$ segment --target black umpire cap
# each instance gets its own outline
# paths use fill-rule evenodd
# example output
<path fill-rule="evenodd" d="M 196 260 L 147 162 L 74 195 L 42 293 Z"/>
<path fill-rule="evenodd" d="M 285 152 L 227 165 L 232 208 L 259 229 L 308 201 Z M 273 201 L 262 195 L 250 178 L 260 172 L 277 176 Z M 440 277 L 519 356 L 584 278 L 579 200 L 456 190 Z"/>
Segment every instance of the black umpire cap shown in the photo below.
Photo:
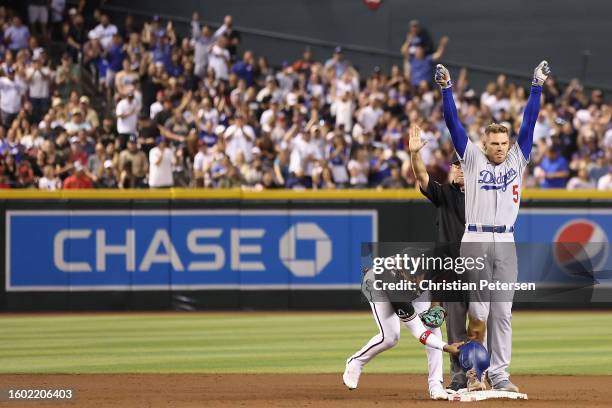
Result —
<path fill-rule="evenodd" d="M 460 160 L 458 155 L 455 150 L 451 159 L 451 164 L 455 165 L 460 165 Z"/>

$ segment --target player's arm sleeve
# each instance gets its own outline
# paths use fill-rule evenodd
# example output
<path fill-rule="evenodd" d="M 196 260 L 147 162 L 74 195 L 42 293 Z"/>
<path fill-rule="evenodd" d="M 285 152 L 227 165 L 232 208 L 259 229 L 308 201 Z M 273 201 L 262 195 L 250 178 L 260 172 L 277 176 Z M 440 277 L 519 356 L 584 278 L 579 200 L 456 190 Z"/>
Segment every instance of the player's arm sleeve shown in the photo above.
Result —
<path fill-rule="evenodd" d="M 423 190 L 422 186 L 419 187 L 422 194 L 428 199 L 437 207 L 441 205 L 443 200 L 442 189 L 440 184 L 430 178 L 427 189 Z"/>
<path fill-rule="evenodd" d="M 443 108 L 443 113 L 445 121 L 451 135 L 451 139 L 459 157 L 463 158 L 469 138 L 459 120 L 455 102 L 453 98 L 452 87 L 450 87 L 442 90 Z"/>
<path fill-rule="evenodd" d="M 517 142 L 526 161 L 528 162 L 533 143 L 533 136 L 535 125 L 539 114 L 542 86 L 532 85 L 530 95 L 527 102 L 518 136 Z"/>

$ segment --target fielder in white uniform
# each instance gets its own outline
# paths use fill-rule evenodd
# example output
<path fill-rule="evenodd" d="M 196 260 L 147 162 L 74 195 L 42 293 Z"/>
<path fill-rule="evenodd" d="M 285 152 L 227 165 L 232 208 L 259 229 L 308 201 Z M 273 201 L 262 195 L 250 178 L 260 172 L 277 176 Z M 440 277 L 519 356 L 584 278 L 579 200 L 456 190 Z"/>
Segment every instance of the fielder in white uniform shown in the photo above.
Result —
<path fill-rule="evenodd" d="M 459 352 L 458 347 L 463 343 L 448 344 L 443 341 L 440 328 L 430 329 L 426 328 L 419 315 L 430 308 L 429 292 L 424 292 L 411 302 L 406 302 L 400 305 L 386 301 L 369 301 L 374 318 L 378 327 L 379 333 L 374 336 L 358 351 L 347 359 L 345 370 L 343 376 L 343 382 L 350 389 L 356 389 L 363 367 L 378 354 L 395 346 L 400 339 L 400 328 L 402 323 L 411 333 L 417 339 L 426 347 L 428 366 L 428 383 L 430 398 L 436 400 L 448 400 L 448 395 L 442 384 L 443 378 L 443 360 L 442 351 L 457 355 Z M 368 279 L 367 275 L 372 271 L 368 271 L 364 279 Z"/>
<path fill-rule="evenodd" d="M 436 67 L 435 79 L 442 89 L 444 117 L 455 148 L 460 158 L 464 173 L 465 191 L 466 227 L 461 246 L 461 256 L 487 256 L 487 266 L 484 271 L 467 271 L 468 279 L 473 280 L 485 279 L 491 282 L 516 282 L 518 271 L 513 231 L 520 204 L 523 173 L 528 163 L 533 141 L 533 132 L 539 112 L 542 86 L 550 72 L 547 61 L 542 61 L 535 69 L 530 95 L 524 111 L 523 119 L 516 143 L 511 144 L 507 127 L 493 123 L 486 128 L 482 148 L 470 141 L 459 120 L 452 92 L 452 84 L 448 70 L 442 64 Z M 501 294 L 492 292 L 479 291 L 471 294 L 468 314 L 470 319 L 468 336 L 484 343 L 486 334 L 491 358 L 488 374 L 488 381 L 493 389 L 518 392 L 518 387 L 511 382 L 507 370 L 510 364 L 512 344 L 512 291 Z M 470 377 L 468 371 L 468 390 L 485 389 L 481 378 Z"/>

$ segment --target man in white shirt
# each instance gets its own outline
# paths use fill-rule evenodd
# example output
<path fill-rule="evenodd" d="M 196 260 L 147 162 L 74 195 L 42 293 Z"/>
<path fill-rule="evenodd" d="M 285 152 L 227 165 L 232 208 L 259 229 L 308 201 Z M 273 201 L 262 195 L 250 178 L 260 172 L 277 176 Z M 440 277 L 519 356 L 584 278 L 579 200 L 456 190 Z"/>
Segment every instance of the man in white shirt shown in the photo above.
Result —
<path fill-rule="evenodd" d="M 33 109 L 33 118 L 34 122 L 39 122 L 49 109 L 50 101 L 50 86 L 54 73 L 49 67 L 43 65 L 42 57 L 39 53 L 32 63 L 26 70 L 26 80 L 29 90 L 29 96 Z"/>
<path fill-rule="evenodd" d="M 166 139 L 162 138 L 158 145 L 149 151 L 149 186 L 152 188 L 168 188 L 173 186 L 173 178 L 172 167 L 175 161 L 175 156 Z"/>
<path fill-rule="evenodd" d="M 140 110 L 140 104 L 134 96 L 134 91 L 129 91 L 126 98 L 120 100 L 116 107 L 117 125 L 117 131 L 119 134 L 122 146 L 125 146 L 125 144 L 130 135 L 137 135 L 138 114 Z"/>
<path fill-rule="evenodd" d="M 115 34 L 118 34 L 118 30 L 116 26 L 110 23 L 108 15 L 102 14 L 100 18 L 100 24 L 88 33 L 88 37 L 92 40 L 98 40 L 105 51 L 109 50 L 112 44 L 112 39 Z"/>
<path fill-rule="evenodd" d="M 192 21 L 191 25 L 192 31 L 192 38 L 191 42 L 194 48 L 194 71 L 195 75 L 201 78 L 205 76 L 209 58 L 209 54 L 214 43 L 224 34 L 228 27 L 226 24 L 227 20 L 227 16 L 223 25 L 212 34 L 209 26 L 205 25 L 200 30 L 199 17 L 198 12 L 195 12 L 192 17 Z"/>
<path fill-rule="evenodd" d="M 212 46 L 211 51 L 209 55 L 209 62 L 210 68 L 214 71 L 216 79 L 221 80 L 228 80 L 229 74 L 229 68 L 230 54 L 226 47 L 227 43 L 227 39 L 223 36 L 222 36 L 217 39 L 216 43 Z"/>
<path fill-rule="evenodd" d="M 250 162 L 252 157 L 252 150 L 255 139 L 255 133 L 251 126 L 247 125 L 242 114 L 238 113 L 236 116 L 235 123 L 230 126 L 225 130 L 224 135 L 226 146 L 226 152 L 233 164 L 235 164 L 238 153 L 242 152 L 246 162 Z"/>
<path fill-rule="evenodd" d="M 198 111 L 197 116 L 199 120 L 203 125 L 207 122 L 212 122 L 213 126 L 217 126 L 219 122 L 219 113 L 212 105 L 210 98 L 204 98 L 201 103 L 201 109 Z"/>
<path fill-rule="evenodd" d="M 310 132 L 302 132 L 295 140 L 292 147 L 289 166 L 289 172 L 297 175 L 302 174 L 307 177 L 312 177 L 314 166 L 316 162 L 322 159 L 317 143 L 313 142 Z"/>
<path fill-rule="evenodd" d="M 352 96 L 348 91 L 345 94 L 335 100 L 330 107 L 331 113 L 336 118 L 335 125 L 337 126 L 344 125 L 344 129 L 348 131 L 352 130 L 352 122 L 353 118 L 354 104 Z"/>
<path fill-rule="evenodd" d="M 381 107 L 381 102 L 378 98 L 374 97 L 370 97 L 370 103 L 365 107 L 360 110 L 357 116 L 359 122 L 362 126 L 364 131 L 369 133 L 373 131 L 376 125 L 384 113 L 383 109 Z"/>
<path fill-rule="evenodd" d="M 213 156 L 208 150 L 208 146 L 204 141 L 200 140 L 199 143 L 199 151 L 195 156 L 193 166 L 194 178 L 196 183 L 196 187 L 205 187 L 210 185 L 210 176 L 209 172 L 211 167 L 214 160 Z"/>
<path fill-rule="evenodd" d="M 22 97 L 26 90 L 19 81 L 15 80 L 15 70 L 11 67 L 7 67 L 7 76 L 0 77 L 0 110 L 2 125 L 8 128 L 10 126 L 22 107 Z"/>

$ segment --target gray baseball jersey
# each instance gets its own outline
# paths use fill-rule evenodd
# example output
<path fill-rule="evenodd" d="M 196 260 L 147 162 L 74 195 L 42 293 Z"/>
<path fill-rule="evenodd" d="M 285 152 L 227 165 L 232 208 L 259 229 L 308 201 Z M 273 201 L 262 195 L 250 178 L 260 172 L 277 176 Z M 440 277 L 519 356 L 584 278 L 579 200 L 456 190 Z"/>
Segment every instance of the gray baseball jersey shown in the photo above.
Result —
<path fill-rule="evenodd" d="M 507 158 L 503 163 L 496 165 L 488 160 L 485 154 L 475 143 L 468 141 L 461 162 L 464 173 L 465 191 L 466 224 L 499 225 L 513 226 L 518 214 L 522 184 L 523 172 L 528 163 L 516 143 L 510 148 Z"/>

